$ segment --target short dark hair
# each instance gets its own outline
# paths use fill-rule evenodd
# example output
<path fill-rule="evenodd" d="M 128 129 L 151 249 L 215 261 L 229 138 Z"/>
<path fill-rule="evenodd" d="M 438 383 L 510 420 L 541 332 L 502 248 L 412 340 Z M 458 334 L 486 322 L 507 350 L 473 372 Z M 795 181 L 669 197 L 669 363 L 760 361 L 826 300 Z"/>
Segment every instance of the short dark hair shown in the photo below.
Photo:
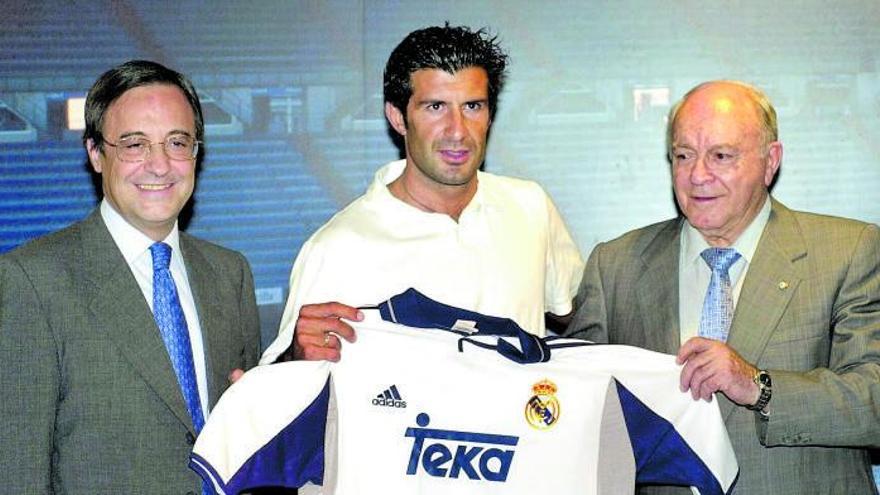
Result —
<path fill-rule="evenodd" d="M 488 92 L 490 116 L 494 118 L 499 94 L 505 81 L 508 56 L 499 45 L 496 36 L 491 36 L 485 28 L 475 31 L 466 26 L 451 27 L 448 22 L 443 26 L 430 27 L 411 32 L 392 52 L 387 62 L 384 73 L 384 101 L 393 104 L 406 118 L 406 108 L 412 93 L 411 74 L 422 69 L 439 69 L 450 74 L 469 67 L 479 67 L 484 69 L 488 76 Z"/>
<path fill-rule="evenodd" d="M 144 60 L 131 60 L 115 67 L 102 74 L 90 89 L 85 102 L 85 129 L 83 135 L 83 142 L 85 146 L 90 138 L 98 149 L 103 149 L 104 138 L 102 132 L 106 111 L 115 100 L 131 89 L 154 84 L 164 84 L 178 87 L 184 94 L 194 114 L 196 139 L 203 142 L 204 124 L 200 101 L 192 83 L 187 77 L 158 63 Z"/>

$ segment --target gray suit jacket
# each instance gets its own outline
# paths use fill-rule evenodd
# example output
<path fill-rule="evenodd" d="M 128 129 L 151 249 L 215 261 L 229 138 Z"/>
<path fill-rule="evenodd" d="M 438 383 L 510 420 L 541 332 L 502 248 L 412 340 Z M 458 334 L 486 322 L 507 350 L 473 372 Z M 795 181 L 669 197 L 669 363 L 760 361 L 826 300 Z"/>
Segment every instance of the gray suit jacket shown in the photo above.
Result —
<path fill-rule="evenodd" d="M 768 421 L 716 394 L 741 468 L 736 494 L 876 494 L 866 447 L 880 445 L 880 233 L 877 226 L 851 220 L 791 211 L 774 200 L 769 221 L 746 275 L 727 342 L 748 361 L 770 372 L 774 385 Z M 601 342 L 628 344 L 672 354 L 679 349 L 678 292 L 679 234 L 684 221 L 680 218 L 639 229 L 595 248 L 587 263 L 577 299 L 578 310 L 565 334 Z M 652 491 L 686 493 L 682 489 Z"/>
<path fill-rule="evenodd" d="M 97 210 L 83 221 L 0 256 L 0 419 L 0 468 L 3 493 L 201 493 L 200 480 L 188 467 L 188 458 L 194 438 L 194 430 L 166 350 L 145 298 Z M 227 376 L 232 369 L 253 367 L 259 356 L 259 326 L 251 270 L 241 254 L 180 234 L 180 243 L 204 338 L 210 405 L 214 404 L 228 383 Z"/>

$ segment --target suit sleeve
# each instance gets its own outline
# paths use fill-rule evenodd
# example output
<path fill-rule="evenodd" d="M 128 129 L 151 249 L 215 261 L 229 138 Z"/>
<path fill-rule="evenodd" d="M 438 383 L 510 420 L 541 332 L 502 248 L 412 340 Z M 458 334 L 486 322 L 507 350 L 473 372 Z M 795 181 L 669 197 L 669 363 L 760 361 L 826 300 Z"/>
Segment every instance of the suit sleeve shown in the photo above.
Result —
<path fill-rule="evenodd" d="M 0 257 L 0 359 L 3 369 L 0 373 L 0 413 L 4 423 L 0 431 L 0 470 L 3 474 L 3 491 L 9 493 L 50 493 L 50 478 L 54 436 L 55 413 L 59 395 L 60 381 L 57 347 L 39 295 L 21 265 L 8 257 Z"/>
<path fill-rule="evenodd" d="M 790 445 L 813 445 L 863 447 L 880 445 L 880 233 L 876 225 L 866 225 L 862 231 L 849 258 L 849 264 L 833 304 L 827 367 L 821 367 L 805 372 L 799 372 L 770 370 L 773 383 L 773 394 L 770 404 L 770 418 L 767 422 L 757 417 L 760 442 L 767 446 Z"/>
<path fill-rule="evenodd" d="M 246 370 L 258 364 L 261 336 L 259 316 L 255 295 L 255 290 L 253 276 L 250 266 L 244 256 L 239 255 L 242 263 L 242 280 L 240 304 L 240 313 L 242 320 L 243 341 L 245 341 L 243 361 Z"/>
<path fill-rule="evenodd" d="M 578 338 L 600 343 L 605 343 L 609 341 L 607 316 L 608 312 L 606 301 L 601 263 L 603 244 L 598 244 L 590 255 L 583 272 L 583 276 L 575 300 L 575 314 L 564 333 L 566 337 Z"/>

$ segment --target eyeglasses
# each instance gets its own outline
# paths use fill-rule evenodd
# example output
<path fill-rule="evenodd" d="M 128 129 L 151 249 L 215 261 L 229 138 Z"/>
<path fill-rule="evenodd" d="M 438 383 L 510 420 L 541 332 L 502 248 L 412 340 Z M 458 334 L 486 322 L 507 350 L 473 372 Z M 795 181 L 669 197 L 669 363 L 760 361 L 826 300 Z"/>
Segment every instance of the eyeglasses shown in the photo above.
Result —
<path fill-rule="evenodd" d="M 115 148 L 117 157 L 122 161 L 131 162 L 139 162 L 148 159 L 153 145 L 162 145 L 168 158 L 174 160 L 192 160 L 197 156 L 200 142 L 185 134 L 170 135 L 164 142 L 154 143 L 143 137 L 133 136 L 122 138 L 116 143 L 104 142 L 104 144 Z"/>

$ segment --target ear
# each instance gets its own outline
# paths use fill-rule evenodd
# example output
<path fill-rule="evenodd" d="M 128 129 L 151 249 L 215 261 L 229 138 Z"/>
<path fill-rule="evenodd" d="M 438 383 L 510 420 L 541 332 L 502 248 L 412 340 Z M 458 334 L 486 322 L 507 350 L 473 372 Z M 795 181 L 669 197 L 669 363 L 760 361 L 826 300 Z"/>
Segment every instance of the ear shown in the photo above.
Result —
<path fill-rule="evenodd" d="M 89 138 L 86 143 L 87 152 L 89 157 L 90 163 L 93 169 L 97 173 L 102 173 L 103 163 L 104 156 L 100 150 L 95 144 L 93 139 Z"/>
<path fill-rule="evenodd" d="M 774 141 L 769 145 L 766 159 L 766 163 L 764 179 L 765 186 L 769 187 L 773 180 L 781 165 L 783 154 L 783 147 L 782 143 L 778 141 Z"/>
<path fill-rule="evenodd" d="M 406 137 L 406 126 L 405 119 L 402 113 L 399 109 L 389 102 L 385 102 L 385 115 L 389 122 L 396 132 L 402 136 Z"/>

